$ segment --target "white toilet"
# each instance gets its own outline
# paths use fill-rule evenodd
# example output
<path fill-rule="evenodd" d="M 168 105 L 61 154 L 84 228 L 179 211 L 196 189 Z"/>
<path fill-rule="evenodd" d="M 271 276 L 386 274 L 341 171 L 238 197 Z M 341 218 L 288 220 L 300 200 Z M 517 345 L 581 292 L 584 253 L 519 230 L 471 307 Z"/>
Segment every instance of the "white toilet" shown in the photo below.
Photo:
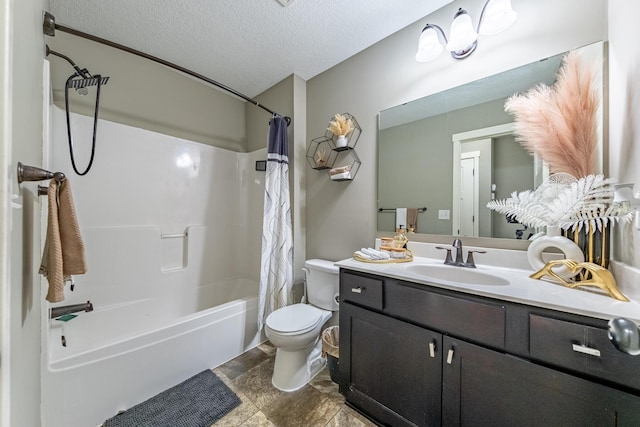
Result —
<path fill-rule="evenodd" d="M 277 349 L 272 383 L 278 389 L 286 392 L 297 390 L 309 382 L 326 365 L 326 360 L 321 357 L 322 342 L 320 338 L 321 328 L 332 316 L 338 309 L 337 299 L 339 290 L 339 269 L 330 261 L 313 259 L 305 261 L 306 273 L 306 293 L 309 304 L 299 303 L 281 308 L 271 313 L 267 318 L 265 324 L 265 332 L 268 339 Z"/>

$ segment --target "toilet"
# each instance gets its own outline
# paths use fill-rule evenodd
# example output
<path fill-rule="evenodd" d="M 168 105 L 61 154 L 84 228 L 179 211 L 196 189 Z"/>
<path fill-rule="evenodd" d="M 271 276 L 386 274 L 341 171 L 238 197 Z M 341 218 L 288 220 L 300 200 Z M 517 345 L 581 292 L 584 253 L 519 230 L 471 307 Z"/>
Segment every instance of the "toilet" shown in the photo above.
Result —
<path fill-rule="evenodd" d="M 337 299 L 339 290 L 339 270 L 331 261 L 312 259 L 305 262 L 307 304 L 299 303 L 287 306 L 276 310 L 269 315 L 265 322 L 265 334 L 272 344 L 277 348 L 272 383 L 277 389 L 288 392 L 297 390 L 305 385 L 319 372 L 325 367 L 326 360 L 321 357 L 322 344 L 320 333 L 323 325 L 331 318 L 333 313 L 338 311 Z"/>

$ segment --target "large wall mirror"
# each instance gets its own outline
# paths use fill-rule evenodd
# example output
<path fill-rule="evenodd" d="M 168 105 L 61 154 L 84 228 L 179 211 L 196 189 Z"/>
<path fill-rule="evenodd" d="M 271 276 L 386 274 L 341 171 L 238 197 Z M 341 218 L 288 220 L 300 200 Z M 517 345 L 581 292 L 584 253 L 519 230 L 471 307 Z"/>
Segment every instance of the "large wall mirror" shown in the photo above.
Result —
<path fill-rule="evenodd" d="M 396 228 L 396 208 L 419 208 L 415 232 L 423 234 L 525 240 L 537 230 L 528 230 L 520 224 L 508 222 L 507 217 L 485 208 L 489 200 L 507 198 L 512 192 L 536 188 L 546 177 L 545 166 L 525 151 L 512 135 L 513 118 L 503 110 L 505 101 L 512 94 L 525 92 L 539 83 L 554 84 L 564 53 L 382 111 L 379 115 L 378 156 L 378 232 L 393 232 Z M 606 45 L 603 41 L 579 49 L 585 61 L 596 61 L 600 73 L 597 79 L 600 92 L 604 89 Z M 600 159 L 602 159 L 604 113 L 600 115 Z"/>

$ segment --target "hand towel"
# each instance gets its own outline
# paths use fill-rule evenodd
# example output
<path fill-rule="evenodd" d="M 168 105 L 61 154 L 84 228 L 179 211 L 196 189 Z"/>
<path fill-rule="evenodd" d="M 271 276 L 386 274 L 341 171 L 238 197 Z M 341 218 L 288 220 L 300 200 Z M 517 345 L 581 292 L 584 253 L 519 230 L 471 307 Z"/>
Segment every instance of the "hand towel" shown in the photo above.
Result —
<path fill-rule="evenodd" d="M 416 208 L 407 208 L 407 225 L 406 227 L 408 231 L 412 227 L 414 232 L 419 232 L 417 231 L 418 209 Z"/>
<path fill-rule="evenodd" d="M 407 208 L 397 208 L 396 211 L 396 232 L 402 226 L 405 230 L 407 227 Z"/>
<path fill-rule="evenodd" d="M 59 302 L 64 300 L 64 282 L 69 279 L 70 275 L 87 273 L 84 246 L 78 224 L 70 186 L 68 178 L 64 180 L 60 184 L 54 179 L 50 179 L 48 191 L 48 216 L 47 233 L 40 270 L 40 274 L 44 274 L 47 278 L 49 285 L 46 300 L 50 302 Z"/>

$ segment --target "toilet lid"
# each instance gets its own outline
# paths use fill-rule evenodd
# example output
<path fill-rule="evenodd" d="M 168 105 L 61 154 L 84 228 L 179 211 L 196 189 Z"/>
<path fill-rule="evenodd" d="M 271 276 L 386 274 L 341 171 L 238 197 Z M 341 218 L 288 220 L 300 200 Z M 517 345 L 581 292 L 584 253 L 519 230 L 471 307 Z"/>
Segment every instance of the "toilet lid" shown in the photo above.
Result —
<path fill-rule="evenodd" d="M 299 303 L 278 309 L 270 314 L 266 320 L 266 325 L 272 330 L 284 333 L 290 333 L 304 331 L 311 329 L 316 326 L 322 316 L 322 311 L 315 307 L 307 304 L 303 304 Z"/>

